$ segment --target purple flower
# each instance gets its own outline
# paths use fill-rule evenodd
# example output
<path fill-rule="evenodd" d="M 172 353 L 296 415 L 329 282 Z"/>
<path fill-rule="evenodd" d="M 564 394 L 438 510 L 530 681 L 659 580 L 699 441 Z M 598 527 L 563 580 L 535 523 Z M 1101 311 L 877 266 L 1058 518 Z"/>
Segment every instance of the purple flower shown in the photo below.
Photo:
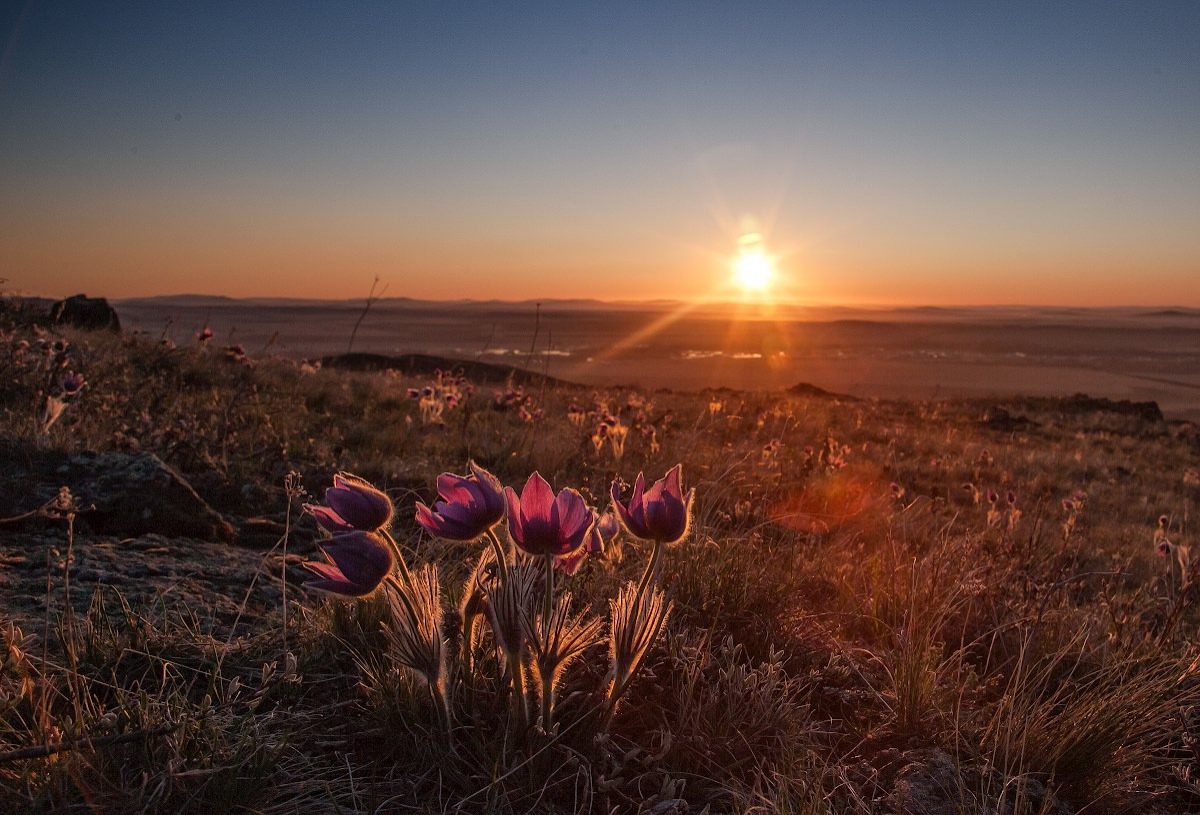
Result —
<path fill-rule="evenodd" d="M 505 488 L 508 506 L 508 519 L 509 533 L 516 546 L 529 555 L 538 556 L 564 557 L 578 550 L 594 532 L 597 517 L 579 492 L 570 488 L 563 489 L 556 497 L 547 481 L 536 471 L 526 482 L 519 497 L 511 487 Z"/>
<path fill-rule="evenodd" d="M 604 545 L 611 543 L 620 532 L 620 525 L 617 517 L 612 511 L 607 511 L 601 514 L 597 523 L 597 527 Z"/>
<path fill-rule="evenodd" d="M 556 565 L 569 576 L 577 574 L 587 556 L 593 556 L 602 553 L 607 545 L 611 543 L 620 531 L 620 527 L 616 517 L 611 511 L 601 514 L 593 530 L 586 537 L 584 544 L 573 553 L 558 560 Z"/>
<path fill-rule="evenodd" d="M 355 530 L 374 532 L 389 525 L 392 519 L 393 507 L 389 498 L 365 480 L 351 474 L 343 472 L 334 476 L 334 486 L 326 490 L 325 499 L 329 506 L 305 505 L 305 509 L 312 514 L 320 526 L 335 535 Z"/>
<path fill-rule="evenodd" d="M 62 381 L 62 388 L 65 396 L 72 396 L 78 394 L 86 384 L 86 380 L 82 374 L 75 372 L 67 374 Z"/>
<path fill-rule="evenodd" d="M 305 587 L 340 595 L 359 597 L 371 594 L 378 588 L 393 567 L 393 556 L 386 542 L 374 532 L 354 531 L 336 536 L 322 545 L 322 550 L 333 563 L 307 562 L 303 565 L 319 577 L 305 583 Z"/>
<path fill-rule="evenodd" d="M 468 466 L 470 472 L 466 477 L 444 472 L 437 478 L 437 489 L 441 500 L 435 503 L 432 509 L 422 502 L 416 502 L 416 522 L 432 534 L 448 540 L 471 541 L 479 537 L 503 518 L 505 511 L 504 493 L 498 478 L 472 461 Z"/>
<path fill-rule="evenodd" d="M 681 465 L 676 465 L 661 479 L 657 481 L 647 490 L 643 473 L 638 474 L 629 503 L 623 506 L 620 500 L 620 484 L 614 481 L 611 491 L 613 503 L 622 524 L 633 536 L 668 544 L 681 540 L 688 532 L 694 488 L 684 495 L 681 488 Z"/>

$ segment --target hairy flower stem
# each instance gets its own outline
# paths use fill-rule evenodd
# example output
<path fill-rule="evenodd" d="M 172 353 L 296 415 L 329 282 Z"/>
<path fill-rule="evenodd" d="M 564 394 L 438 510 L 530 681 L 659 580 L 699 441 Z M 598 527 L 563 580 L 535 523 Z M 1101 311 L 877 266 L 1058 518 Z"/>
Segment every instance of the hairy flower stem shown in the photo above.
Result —
<path fill-rule="evenodd" d="M 543 600 L 543 619 L 548 627 L 553 610 L 554 574 L 554 555 L 546 555 L 543 559 L 544 564 L 545 586 L 545 592 Z"/>
<path fill-rule="evenodd" d="M 416 619 L 418 616 L 410 598 L 407 593 L 407 589 L 413 585 L 411 578 L 405 570 L 404 575 L 406 583 L 402 583 L 393 575 L 390 574 L 384 579 L 392 588 L 411 616 Z"/>
<path fill-rule="evenodd" d="M 462 665 L 462 675 L 467 691 L 469 699 L 469 704 L 473 706 L 474 696 L 473 667 L 473 652 L 476 639 L 476 631 L 479 620 L 479 615 L 473 615 L 464 618 L 460 644 Z"/>
<path fill-rule="evenodd" d="M 453 722 L 444 689 L 433 684 L 427 684 L 437 718 L 444 731 L 447 741 L 447 745 L 451 752 L 455 752 L 452 738 Z"/>
<path fill-rule="evenodd" d="M 656 540 L 652 553 L 642 577 L 639 582 L 632 612 L 633 616 L 637 617 L 641 614 L 642 606 L 647 593 L 653 586 L 657 586 L 660 578 L 660 570 L 662 554 L 665 544 Z"/>
<path fill-rule="evenodd" d="M 515 732 L 519 733 L 524 731 L 529 719 L 522 661 L 519 653 L 509 653 L 508 658 L 508 669 L 510 677 L 512 696 L 512 702 L 511 709 Z"/>
<path fill-rule="evenodd" d="M 637 595 L 639 602 L 644 598 L 650 586 L 658 584 L 660 579 L 662 551 L 666 547 L 664 543 L 656 541 L 645 571 L 639 583 Z"/>
<path fill-rule="evenodd" d="M 389 544 L 395 557 L 396 561 L 398 567 L 405 586 L 412 586 L 413 582 L 404 557 L 402 549 L 387 529 L 379 529 L 380 533 Z"/>
<path fill-rule="evenodd" d="M 507 561 L 505 550 L 494 528 L 495 527 L 489 527 L 485 534 L 493 550 L 495 556 L 500 579 L 502 581 L 506 581 L 508 576 Z"/>
<path fill-rule="evenodd" d="M 545 581 L 545 593 L 543 605 L 542 630 L 542 636 L 548 639 L 552 636 L 550 630 L 552 622 L 554 583 L 554 555 L 545 555 L 544 559 Z M 550 731 L 553 703 L 553 690 L 554 680 L 553 673 L 548 671 L 549 675 L 541 675 L 542 684 L 540 696 L 542 729 L 549 733 Z M 547 647 L 549 643 L 543 643 L 542 648 Z"/>

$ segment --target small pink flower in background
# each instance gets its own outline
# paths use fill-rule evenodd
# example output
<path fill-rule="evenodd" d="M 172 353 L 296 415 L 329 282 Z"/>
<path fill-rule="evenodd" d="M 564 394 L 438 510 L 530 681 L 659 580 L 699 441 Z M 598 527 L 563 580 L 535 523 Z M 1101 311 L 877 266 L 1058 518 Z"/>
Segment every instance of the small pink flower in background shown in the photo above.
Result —
<path fill-rule="evenodd" d="M 87 383 L 82 374 L 75 372 L 67 374 L 63 379 L 61 385 L 65 396 L 73 396 L 79 393 L 85 387 Z"/>
<path fill-rule="evenodd" d="M 213 338 L 214 334 L 213 330 L 209 327 L 206 326 L 198 332 L 195 336 L 197 342 L 202 345 L 205 345 Z"/>
<path fill-rule="evenodd" d="M 619 533 L 621 527 L 618 519 L 615 513 L 611 511 L 606 511 L 600 515 L 597 525 L 598 530 L 605 546 L 613 542 Z"/>
<path fill-rule="evenodd" d="M 392 503 L 386 495 L 362 478 L 343 472 L 334 476 L 334 486 L 326 490 L 325 499 L 329 506 L 305 505 L 305 509 L 312 514 L 320 526 L 335 535 L 355 530 L 375 532 L 391 524 L 393 512 Z"/>
<path fill-rule="evenodd" d="M 620 484 L 614 481 L 611 491 L 613 504 L 623 526 L 634 536 L 667 544 L 677 542 L 687 535 L 695 489 L 690 490 L 684 496 L 681 486 L 681 475 L 682 465 L 677 465 L 646 490 L 644 475 L 639 472 L 629 503 L 623 506 L 620 500 Z"/>
<path fill-rule="evenodd" d="M 496 476 L 472 462 L 468 464 L 469 474 L 464 476 L 448 473 L 441 474 L 437 480 L 437 491 L 442 500 L 436 502 L 432 509 L 422 502 L 416 502 L 416 521 L 431 534 L 449 540 L 469 541 L 477 539 L 504 517 L 506 506 L 503 488 Z"/>
<path fill-rule="evenodd" d="M 573 554 L 559 559 L 556 565 L 569 576 L 577 574 L 587 556 L 601 554 L 615 539 L 620 531 L 620 526 L 614 512 L 603 512 L 596 523 L 594 534 L 589 534 L 583 546 Z"/>
<path fill-rule="evenodd" d="M 359 597 L 371 594 L 379 587 L 393 567 L 393 556 L 387 543 L 374 532 L 354 531 L 336 536 L 322 544 L 322 551 L 333 563 L 307 562 L 304 566 L 319 577 L 305 583 L 305 587 L 344 596 Z"/>
<path fill-rule="evenodd" d="M 571 554 L 586 544 L 590 536 L 598 536 L 595 527 L 597 520 L 595 511 L 590 509 L 582 495 L 574 489 L 564 488 L 556 498 L 550 484 L 536 471 L 530 476 L 519 495 L 510 487 L 504 488 L 508 506 L 508 521 L 509 533 L 515 545 L 528 555 L 542 557 L 551 556 L 560 558 Z"/>

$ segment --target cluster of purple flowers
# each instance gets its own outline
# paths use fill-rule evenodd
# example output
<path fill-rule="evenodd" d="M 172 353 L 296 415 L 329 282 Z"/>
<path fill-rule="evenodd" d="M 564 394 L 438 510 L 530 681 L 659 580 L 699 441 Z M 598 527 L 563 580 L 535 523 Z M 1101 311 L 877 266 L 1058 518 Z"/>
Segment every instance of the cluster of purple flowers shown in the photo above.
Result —
<path fill-rule="evenodd" d="M 442 473 L 436 483 L 439 499 L 431 507 L 420 501 L 415 504 L 415 521 L 430 534 L 448 540 L 467 542 L 481 539 L 507 518 L 508 537 L 519 553 L 532 558 L 546 558 L 571 575 L 578 570 L 585 555 L 602 553 L 623 526 L 631 535 L 667 546 L 686 537 L 694 491 L 682 492 L 680 464 L 647 489 L 643 474 L 637 476 L 630 499 L 622 504 L 619 481 L 610 487 L 614 512 L 601 513 L 589 506 L 582 494 L 569 486 L 556 493 L 538 471 L 530 476 L 519 493 L 511 487 L 503 487 L 494 475 L 471 461 L 467 475 Z M 332 563 L 309 563 L 307 567 L 319 576 L 307 586 L 345 596 L 364 596 L 376 591 L 395 565 L 395 546 L 389 546 L 387 531 L 395 512 L 388 496 L 363 479 L 347 473 L 339 473 L 325 495 L 326 505 L 305 505 L 305 509 L 331 537 L 321 546 Z"/>
<path fill-rule="evenodd" d="M 423 423 L 441 422 L 443 413 L 447 410 L 452 410 L 460 405 L 468 397 L 474 393 L 474 388 L 461 369 L 454 372 L 447 372 L 437 369 L 431 382 L 423 388 L 407 388 L 407 396 L 417 402 Z"/>
<path fill-rule="evenodd" d="M 532 423 L 541 419 L 543 415 L 543 409 L 537 405 L 533 396 L 525 392 L 521 386 L 514 387 L 511 386 L 502 391 L 495 391 L 493 397 L 493 409 L 500 411 L 515 411 L 521 422 Z"/>
<path fill-rule="evenodd" d="M 88 384 L 84 375 L 78 371 L 79 360 L 75 350 L 67 340 L 50 336 L 43 331 L 32 344 L 26 339 L 15 340 L 11 346 L 11 358 L 17 367 L 32 372 L 42 380 L 41 393 L 40 430 L 45 434 L 60 419 L 69 404 L 79 397 Z"/>
<path fill-rule="evenodd" d="M 602 727 L 606 727 L 646 652 L 662 630 L 672 606 L 657 587 L 662 550 L 688 534 L 694 490 L 683 492 L 679 465 L 648 487 L 640 473 L 627 500 L 622 500 L 622 483 L 614 482 L 610 491 L 613 512 L 600 513 L 573 487 L 556 492 L 539 472 L 531 474 L 519 492 L 471 461 L 467 474 L 442 473 L 437 479 L 438 501 L 415 504 L 415 520 L 425 531 L 444 539 L 463 542 L 485 539 L 490 543 L 464 588 L 460 613 L 463 669 L 458 676 L 470 682 L 480 616 L 489 620 L 494 647 L 503 654 L 513 724 L 522 729 L 531 721 L 526 675 L 536 682 L 542 730 L 552 731 L 557 688 L 567 665 L 600 639 L 604 623 L 587 610 L 573 610 L 571 591 L 555 592 L 555 572 L 575 573 L 588 555 L 598 554 L 624 530 L 655 545 L 640 583 L 627 583 L 610 602 L 610 667 L 602 704 Z M 328 561 L 305 564 L 316 576 L 306 586 L 345 597 L 364 597 L 383 587 L 391 615 L 384 626 L 395 660 L 422 678 L 440 718 L 447 726 L 453 716 L 452 694 L 447 691 L 446 647 L 438 569 L 434 563 L 409 571 L 403 552 L 388 530 L 395 512 L 388 496 L 361 478 L 340 472 L 326 493 L 326 504 L 305 506 L 330 537 L 322 546 Z M 510 545 L 507 551 L 495 529 L 505 521 Z M 539 604 L 534 587 L 539 567 L 545 584 Z"/>

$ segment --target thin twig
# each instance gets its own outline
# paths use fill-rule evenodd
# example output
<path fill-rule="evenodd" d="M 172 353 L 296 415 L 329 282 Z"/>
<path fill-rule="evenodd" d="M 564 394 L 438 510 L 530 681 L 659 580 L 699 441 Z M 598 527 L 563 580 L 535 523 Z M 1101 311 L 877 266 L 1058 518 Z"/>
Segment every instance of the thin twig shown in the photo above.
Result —
<path fill-rule="evenodd" d="M 150 738 L 168 734 L 178 729 L 178 724 L 126 733 L 95 737 L 84 737 L 80 739 L 16 749 L 0 753 L 0 763 L 41 758 L 75 749 L 104 747 L 134 741 L 141 738 Z"/>
<path fill-rule="evenodd" d="M 387 290 L 387 283 L 377 295 L 375 289 L 380 281 L 380 277 L 376 276 L 369 291 L 367 299 L 363 310 L 356 321 L 349 339 L 347 353 L 351 353 L 356 335 L 360 326 L 371 307 Z"/>

